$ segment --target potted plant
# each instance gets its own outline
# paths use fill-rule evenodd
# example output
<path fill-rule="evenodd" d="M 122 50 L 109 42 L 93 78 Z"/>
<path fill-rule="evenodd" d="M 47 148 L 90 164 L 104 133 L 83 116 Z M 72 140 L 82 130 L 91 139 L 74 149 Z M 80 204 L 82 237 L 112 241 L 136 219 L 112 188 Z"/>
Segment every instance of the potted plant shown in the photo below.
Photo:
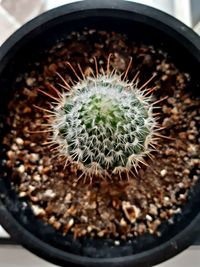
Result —
<path fill-rule="evenodd" d="M 1 128 L 0 222 L 15 240 L 37 255 L 60 266 L 109 266 L 151 266 L 170 258 L 189 246 L 196 237 L 200 220 L 199 207 L 199 138 L 198 129 L 200 113 L 198 95 L 200 54 L 199 37 L 179 21 L 157 10 L 138 4 L 121 1 L 108 2 L 104 1 L 84 1 L 61 7 L 43 14 L 24 26 L 6 41 L 1 48 L 0 61 L 0 80 L 1 96 L 0 100 Z"/>

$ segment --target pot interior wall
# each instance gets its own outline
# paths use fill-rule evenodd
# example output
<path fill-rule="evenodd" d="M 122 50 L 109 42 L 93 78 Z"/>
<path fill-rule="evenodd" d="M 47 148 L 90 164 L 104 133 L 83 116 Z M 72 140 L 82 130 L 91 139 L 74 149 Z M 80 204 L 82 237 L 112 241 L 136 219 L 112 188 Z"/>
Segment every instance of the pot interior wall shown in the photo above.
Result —
<path fill-rule="evenodd" d="M 85 27 L 124 33 L 132 40 L 136 40 L 159 47 L 168 52 L 175 63 L 181 70 L 190 73 L 193 81 L 190 89 L 194 91 L 194 95 L 198 95 L 200 81 L 198 71 L 200 68 L 200 63 L 195 59 L 191 46 L 191 53 L 186 49 L 189 45 L 182 40 L 170 30 L 166 36 L 167 26 L 150 24 L 145 21 L 145 17 L 141 20 L 139 17 L 130 15 L 125 17 L 122 13 L 115 14 L 114 10 L 110 18 L 105 11 L 102 16 L 95 11 L 91 12 L 90 16 L 86 17 L 84 13 L 77 13 L 76 16 L 62 16 L 47 23 L 40 27 L 38 27 L 16 44 L 4 59 L 0 69 L 0 88 L 1 92 L 0 101 L 0 124 L 5 119 L 7 106 L 10 99 L 14 93 L 12 89 L 17 74 L 27 69 L 27 63 L 33 61 L 39 60 L 45 56 L 44 51 L 50 47 L 58 41 L 65 40 L 71 31 L 81 31 Z M 189 202 L 184 206 L 182 214 L 176 215 L 174 224 L 163 223 L 160 229 L 162 233 L 161 238 L 146 234 L 131 241 L 124 241 L 118 246 L 113 246 L 113 241 L 109 240 L 84 238 L 79 240 L 74 240 L 71 234 L 64 237 L 50 226 L 44 225 L 43 222 L 35 218 L 30 208 L 26 203 L 19 199 L 12 185 L 10 184 L 9 177 L 4 177 L 4 166 L 0 170 L 0 193 L 6 196 L 3 200 L 4 204 L 13 216 L 29 231 L 42 240 L 66 251 L 81 255 L 97 257 L 116 257 L 135 254 L 142 251 L 155 247 L 165 242 L 184 229 L 199 212 L 200 200 L 199 196 L 200 192 L 200 183 L 198 183 L 190 193 Z M 3 128 L 1 132 L 0 139 L 6 133 L 7 129 Z M 5 149 L 1 144 L 0 155 L 1 159 Z M 2 159 L 0 164 L 3 165 Z"/>

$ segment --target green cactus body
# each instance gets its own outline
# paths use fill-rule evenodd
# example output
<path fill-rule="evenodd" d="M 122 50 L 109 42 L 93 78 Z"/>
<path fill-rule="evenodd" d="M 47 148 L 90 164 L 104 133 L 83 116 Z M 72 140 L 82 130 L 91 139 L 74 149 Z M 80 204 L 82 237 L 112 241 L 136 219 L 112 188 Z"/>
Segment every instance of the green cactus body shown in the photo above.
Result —
<path fill-rule="evenodd" d="M 152 113 L 152 97 L 145 97 L 143 92 L 138 89 L 136 85 L 122 80 L 121 76 L 114 74 L 108 75 L 99 75 L 96 77 L 88 77 L 73 86 L 69 92 L 62 94 L 62 101 L 54 108 L 55 116 L 51 124 L 53 141 L 59 145 L 58 148 L 59 152 L 72 162 L 77 163 L 81 170 L 86 174 L 93 175 L 93 174 L 108 175 L 119 172 L 132 170 L 133 166 L 137 170 L 138 164 L 143 161 L 144 156 L 150 153 L 156 121 Z"/>

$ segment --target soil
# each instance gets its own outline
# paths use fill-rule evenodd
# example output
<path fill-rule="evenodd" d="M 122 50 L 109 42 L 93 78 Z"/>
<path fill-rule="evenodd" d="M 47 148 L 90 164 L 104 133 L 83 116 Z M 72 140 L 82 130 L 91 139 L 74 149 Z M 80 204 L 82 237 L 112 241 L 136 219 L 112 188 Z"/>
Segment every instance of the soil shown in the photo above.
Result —
<path fill-rule="evenodd" d="M 35 215 L 65 234 L 72 230 L 74 238 L 87 235 L 102 237 L 110 237 L 116 240 L 125 239 L 146 233 L 160 235 L 159 228 L 162 222 L 167 220 L 172 224 L 174 215 L 181 212 L 181 208 L 187 201 L 189 191 L 198 179 L 200 172 L 200 136 L 198 130 L 198 126 L 200 122 L 200 99 L 194 98 L 188 88 L 190 81 L 190 75 L 179 70 L 172 61 L 167 53 L 155 47 L 128 40 L 126 36 L 114 32 L 110 33 L 102 31 L 86 30 L 81 33 L 73 32 L 65 42 L 59 42 L 44 53 L 42 61 L 29 64 L 28 71 L 19 75 L 16 79 L 16 85 L 18 89 L 9 105 L 9 115 L 6 120 L 9 130 L 3 141 L 9 148 L 7 151 L 6 164 L 12 172 L 12 181 L 15 186 L 20 198 L 23 198 L 29 202 Z M 62 90 L 58 84 L 62 82 L 56 73 L 60 73 L 67 82 L 76 81 L 75 74 L 66 66 L 66 61 L 70 62 L 79 74 L 78 62 L 81 66 L 85 75 L 90 75 L 94 69 L 94 57 L 96 57 L 99 67 L 105 69 L 109 53 L 113 53 L 110 67 L 122 72 L 126 69 L 131 56 L 133 61 L 129 74 L 130 81 L 139 70 L 139 86 L 145 83 L 153 74 L 157 76 L 147 85 L 150 87 L 157 86 L 153 96 L 158 100 L 165 96 L 168 98 L 159 103 L 160 123 L 165 128 L 160 133 L 168 138 L 160 138 L 158 142 L 158 150 L 153 154 L 154 160 L 147 159 L 149 166 L 140 168 L 138 175 L 118 181 L 115 176 L 112 181 L 97 180 L 90 184 L 81 180 L 77 182 L 78 173 L 72 165 L 63 169 L 63 163 L 45 143 L 50 135 L 42 132 L 42 124 L 48 123 L 47 113 L 34 106 L 50 109 L 50 99 L 39 92 L 38 87 L 46 92 L 50 91 L 51 84 Z"/>

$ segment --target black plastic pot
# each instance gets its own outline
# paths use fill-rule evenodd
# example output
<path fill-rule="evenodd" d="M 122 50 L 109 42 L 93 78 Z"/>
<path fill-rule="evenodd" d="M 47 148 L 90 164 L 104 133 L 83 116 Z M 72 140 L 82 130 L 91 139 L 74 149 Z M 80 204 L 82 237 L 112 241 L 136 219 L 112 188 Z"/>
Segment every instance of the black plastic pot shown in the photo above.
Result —
<path fill-rule="evenodd" d="M 10 89 L 14 83 L 16 73 L 25 68 L 28 61 L 42 54 L 43 50 L 59 40 L 65 39 L 70 31 L 81 30 L 85 27 L 98 29 L 113 30 L 127 34 L 129 38 L 152 44 L 162 44 L 179 67 L 190 73 L 193 80 L 193 94 L 198 96 L 200 79 L 199 75 L 200 63 L 200 41 L 198 36 L 190 29 L 180 22 L 166 14 L 146 6 L 123 1 L 108 1 L 104 0 L 98 1 L 92 1 L 85 1 L 63 6 L 43 14 L 25 25 L 8 39 L 0 49 L 0 117 L 2 121 L 6 115 L 7 105 L 14 92 Z M 29 206 L 19 199 L 9 181 L 9 177 L 4 177 L 4 166 L 1 160 L 0 173 L 0 222 L 16 241 L 37 255 L 53 263 L 63 266 L 124 267 L 132 266 L 140 267 L 151 266 L 166 260 L 188 247 L 195 239 L 200 232 L 200 183 L 199 181 L 191 191 L 188 203 L 184 206 L 182 214 L 176 216 L 174 225 L 164 223 L 160 229 L 162 237 L 155 237 L 147 234 L 128 242 L 123 242 L 118 246 L 114 246 L 110 240 L 96 239 L 73 240 L 70 234 L 64 237 L 49 226 L 43 224 L 39 219 L 35 218 Z M 5 148 L 1 144 L 0 155 L 1 159 Z M 0 131 L 0 138 L 3 138 L 5 128 Z"/>

